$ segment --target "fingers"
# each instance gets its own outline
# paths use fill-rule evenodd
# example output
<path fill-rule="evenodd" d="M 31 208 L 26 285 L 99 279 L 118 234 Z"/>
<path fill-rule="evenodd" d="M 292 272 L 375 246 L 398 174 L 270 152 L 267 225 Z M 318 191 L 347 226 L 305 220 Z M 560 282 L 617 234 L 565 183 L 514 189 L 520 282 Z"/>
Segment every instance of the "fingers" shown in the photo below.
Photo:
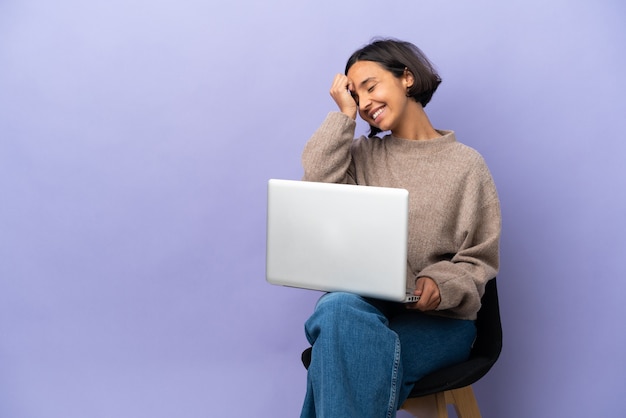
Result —
<path fill-rule="evenodd" d="M 416 309 L 422 311 L 429 311 L 434 310 L 439 306 L 441 299 L 438 286 L 431 278 L 425 277 L 420 277 L 416 282 L 416 289 L 414 294 L 420 296 L 420 300 L 417 302 L 407 306 L 408 309 Z"/>
<path fill-rule="evenodd" d="M 357 109 L 356 103 L 349 90 L 350 87 L 348 78 L 342 74 L 337 74 L 332 83 L 330 91 L 330 95 L 338 106 L 340 111 L 355 120 Z"/>
<path fill-rule="evenodd" d="M 349 81 L 346 75 L 341 74 L 337 74 L 334 79 L 332 83 L 331 90 L 331 95 L 342 95 L 346 94 L 350 95 L 349 88 Z"/>

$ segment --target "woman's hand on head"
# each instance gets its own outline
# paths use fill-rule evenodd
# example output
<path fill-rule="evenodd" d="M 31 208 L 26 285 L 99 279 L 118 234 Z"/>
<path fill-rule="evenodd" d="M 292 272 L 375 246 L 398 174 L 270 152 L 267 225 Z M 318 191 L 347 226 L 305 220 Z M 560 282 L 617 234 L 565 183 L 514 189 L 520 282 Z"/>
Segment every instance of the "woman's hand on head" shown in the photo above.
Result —
<path fill-rule="evenodd" d="M 350 88 L 348 78 L 342 74 L 337 74 L 334 79 L 329 93 L 338 106 L 340 111 L 353 119 L 356 119 L 357 109 L 357 105 L 355 100 L 350 92 Z"/>
<path fill-rule="evenodd" d="M 422 311 L 430 311 L 434 310 L 439 306 L 441 299 L 439 289 L 435 281 L 428 277 L 421 277 L 416 280 L 416 288 L 414 294 L 421 297 L 418 302 L 407 305 L 407 309 L 416 309 Z"/>

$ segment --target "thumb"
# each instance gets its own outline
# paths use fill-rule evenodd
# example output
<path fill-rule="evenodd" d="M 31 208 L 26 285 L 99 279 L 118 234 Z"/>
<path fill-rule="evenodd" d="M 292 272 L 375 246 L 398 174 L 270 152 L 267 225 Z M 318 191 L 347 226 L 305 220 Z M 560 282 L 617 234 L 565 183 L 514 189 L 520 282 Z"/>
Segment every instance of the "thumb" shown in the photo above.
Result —
<path fill-rule="evenodd" d="M 415 294 L 417 295 L 421 295 L 423 292 L 425 284 L 425 282 L 424 278 L 418 278 L 416 281 Z"/>

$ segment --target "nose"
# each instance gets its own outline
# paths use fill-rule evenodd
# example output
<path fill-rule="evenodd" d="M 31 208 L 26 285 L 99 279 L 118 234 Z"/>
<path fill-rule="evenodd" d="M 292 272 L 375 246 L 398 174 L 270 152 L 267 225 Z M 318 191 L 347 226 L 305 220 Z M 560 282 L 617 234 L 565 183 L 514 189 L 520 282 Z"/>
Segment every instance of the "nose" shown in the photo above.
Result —
<path fill-rule="evenodd" d="M 358 103 L 360 112 L 361 111 L 365 111 L 370 107 L 371 103 L 370 98 L 369 100 L 369 95 L 363 95 L 359 97 L 359 103 Z"/>

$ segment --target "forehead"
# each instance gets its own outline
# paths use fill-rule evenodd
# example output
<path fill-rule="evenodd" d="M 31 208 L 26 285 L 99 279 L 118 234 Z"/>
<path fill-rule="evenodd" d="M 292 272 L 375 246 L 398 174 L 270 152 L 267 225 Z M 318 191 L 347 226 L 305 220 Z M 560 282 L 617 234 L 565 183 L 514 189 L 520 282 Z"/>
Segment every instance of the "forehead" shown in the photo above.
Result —
<path fill-rule="evenodd" d="M 352 65 L 348 71 L 347 76 L 350 82 L 356 87 L 372 79 L 381 79 L 392 74 L 382 67 L 379 63 L 371 61 L 359 61 Z"/>

